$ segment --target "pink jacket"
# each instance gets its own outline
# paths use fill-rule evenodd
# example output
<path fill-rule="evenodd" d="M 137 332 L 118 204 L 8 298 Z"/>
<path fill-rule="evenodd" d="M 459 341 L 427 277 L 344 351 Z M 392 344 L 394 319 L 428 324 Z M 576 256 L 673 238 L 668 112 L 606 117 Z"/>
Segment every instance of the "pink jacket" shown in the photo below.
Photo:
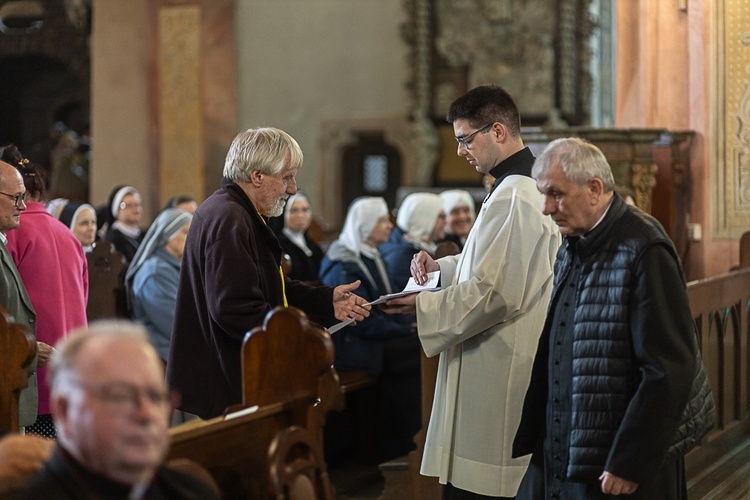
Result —
<path fill-rule="evenodd" d="M 19 227 L 7 233 L 8 243 L 7 248 L 17 267 L 37 315 L 37 340 L 53 346 L 72 329 L 87 325 L 86 308 L 88 293 L 88 272 L 87 263 L 81 244 L 67 227 L 47 213 L 43 204 L 36 202 L 27 202 L 27 209 L 22 213 Z M 37 371 L 39 391 L 39 415 L 50 414 L 49 389 L 46 381 L 47 367 L 40 367 Z"/>

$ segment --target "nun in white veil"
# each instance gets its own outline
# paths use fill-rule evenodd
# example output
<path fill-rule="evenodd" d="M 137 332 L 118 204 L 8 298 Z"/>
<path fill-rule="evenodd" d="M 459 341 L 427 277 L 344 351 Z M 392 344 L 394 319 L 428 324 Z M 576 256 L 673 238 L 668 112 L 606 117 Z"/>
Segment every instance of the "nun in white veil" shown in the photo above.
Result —
<path fill-rule="evenodd" d="M 188 230 L 193 217 L 190 213 L 177 209 L 166 209 L 160 213 L 149 228 L 128 269 L 125 280 L 128 297 L 129 308 L 133 317 L 147 328 L 151 341 L 162 359 L 166 360 L 168 356 L 181 262 Z"/>
<path fill-rule="evenodd" d="M 343 328 L 331 336 L 335 347 L 335 367 L 339 370 L 364 370 L 379 377 L 382 401 L 380 407 L 388 410 L 378 419 L 381 424 L 378 442 L 381 447 L 381 460 L 388 460 L 404 454 L 413 449 L 412 437 L 421 426 L 420 345 L 416 331 L 406 317 L 388 316 L 374 307 L 369 317 L 353 326 Z M 366 197 L 355 200 L 350 207 L 339 239 L 332 243 L 321 265 L 321 281 L 327 286 L 336 286 L 356 280 L 362 280 L 357 294 L 369 301 L 391 292 L 387 270 L 377 246 L 387 241 L 393 227 L 384 198 Z"/>
<path fill-rule="evenodd" d="M 369 302 L 384 294 L 392 292 L 385 266 L 378 250 L 378 246 L 388 240 L 393 228 L 385 199 L 376 197 L 363 197 L 354 201 L 350 207 L 338 240 L 332 243 L 321 266 L 321 280 L 327 285 L 336 280 L 332 275 L 340 274 L 344 263 L 356 264 L 363 278 L 361 287 L 358 293 Z"/>
<path fill-rule="evenodd" d="M 413 255 L 423 250 L 435 257 L 438 242 L 444 239 L 445 215 L 442 208 L 442 202 L 439 195 L 431 193 L 411 193 L 403 200 L 397 214 L 397 226 L 392 232 L 388 242 L 380 245 L 380 251 L 388 269 L 390 282 L 394 290 L 400 291 L 405 287 L 411 274 L 410 267 Z"/>
<path fill-rule="evenodd" d="M 445 240 L 455 242 L 462 250 L 475 219 L 475 203 L 473 197 L 468 191 L 460 189 L 454 189 L 441 192 L 440 197 L 442 201 L 443 210 L 446 216 L 445 223 Z"/>

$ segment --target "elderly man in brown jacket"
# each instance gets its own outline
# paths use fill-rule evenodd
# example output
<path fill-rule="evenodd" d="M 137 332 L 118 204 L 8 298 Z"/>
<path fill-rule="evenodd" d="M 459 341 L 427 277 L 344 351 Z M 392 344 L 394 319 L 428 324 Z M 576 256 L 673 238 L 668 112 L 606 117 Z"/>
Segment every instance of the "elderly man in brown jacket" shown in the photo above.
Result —
<path fill-rule="evenodd" d="M 243 131 L 233 141 L 225 162 L 222 187 L 209 197 L 196 211 L 187 240 L 182 264 L 167 371 L 169 384 L 182 394 L 181 410 L 206 418 L 221 415 L 227 407 L 241 402 L 241 345 L 246 333 L 262 323 L 267 313 L 277 306 L 293 305 L 308 313 L 360 321 L 369 315 L 369 306 L 364 305 L 366 301 L 353 293 L 360 282 L 335 287 L 314 287 L 284 277 L 281 268 L 282 248 L 263 218 L 281 215 L 287 197 L 296 193 L 295 175 L 302 164 L 303 154 L 297 142 L 285 132 L 271 127 Z"/>

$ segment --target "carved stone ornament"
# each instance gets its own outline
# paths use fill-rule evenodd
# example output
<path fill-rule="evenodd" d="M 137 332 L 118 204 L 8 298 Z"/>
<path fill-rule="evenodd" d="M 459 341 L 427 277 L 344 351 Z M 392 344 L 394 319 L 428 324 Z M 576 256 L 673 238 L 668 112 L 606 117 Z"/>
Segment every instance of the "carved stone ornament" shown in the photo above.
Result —
<path fill-rule="evenodd" d="M 631 167 L 632 176 L 631 181 L 635 195 L 635 201 L 636 205 L 647 213 L 651 212 L 652 191 L 656 185 L 656 175 L 658 171 L 658 166 L 652 163 L 650 164 L 636 164 Z"/>
<path fill-rule="evenodd" d="M 717 124 L 711 144 L 714 154 L 714 223 L 713 232 L 716 237 L 739 237 L 750 225 L 750 64 L 750 4 L 742 0 L 725 0 L 722 10 L 713 5 L 720 27 L 719 50 L 717 50 L 717 83 L 713 97 Z"/>
<path fill-rule="evenodd" d="M 739 205 L 742 207 L 750 207 L 750 98 L 750 81 L 746 81 L 744 87 L 744 91 L 741 98 L 737 115 L 737 132 L 736 137 L 739 144 L 735 147 L 734 158 L 734 163 L 738 169 L 739 173 Z"/>
<path fill-rule="evenodd" d="M 409 85 L 412 95 L 411 111 L 413 147 L 418 151 L 418 181 L 427 186 L 438 159 L 439 138 L 434 124 L 442 122 L 452 101 L 471 88 L 481 84 L 494 83 L 504 87 L 515 99 L 527 125 L 542 125 L 560 109 L 563 123 L 580 124 L 588 118 L 591 84 L 589 69 L 590 53 L 588 42 L 595 26 L 589 11 L 589 0 L 404 0 L 404 7 L 409 14 L 409 20 L 402 28 L 403 38 L 411 46 L 410 59 L 412 71 Z"/>

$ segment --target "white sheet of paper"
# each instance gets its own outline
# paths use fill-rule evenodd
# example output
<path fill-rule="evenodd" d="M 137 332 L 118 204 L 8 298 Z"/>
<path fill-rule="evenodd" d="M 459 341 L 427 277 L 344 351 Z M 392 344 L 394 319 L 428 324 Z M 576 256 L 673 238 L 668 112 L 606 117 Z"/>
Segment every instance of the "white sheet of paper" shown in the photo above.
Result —
<path fill-rule="evenodd" d="M 385 295 L 367 304 L 374 305 L 382 303 L 390 299 L 408 295 L 425 291 L 434 291 L 439 290 L 440 270 L 428 273 L 428 281 L 423 285 L 418 285 L 415 281 L 413 277 L 410 277 L 405 288 L 400 292 Z"/>

